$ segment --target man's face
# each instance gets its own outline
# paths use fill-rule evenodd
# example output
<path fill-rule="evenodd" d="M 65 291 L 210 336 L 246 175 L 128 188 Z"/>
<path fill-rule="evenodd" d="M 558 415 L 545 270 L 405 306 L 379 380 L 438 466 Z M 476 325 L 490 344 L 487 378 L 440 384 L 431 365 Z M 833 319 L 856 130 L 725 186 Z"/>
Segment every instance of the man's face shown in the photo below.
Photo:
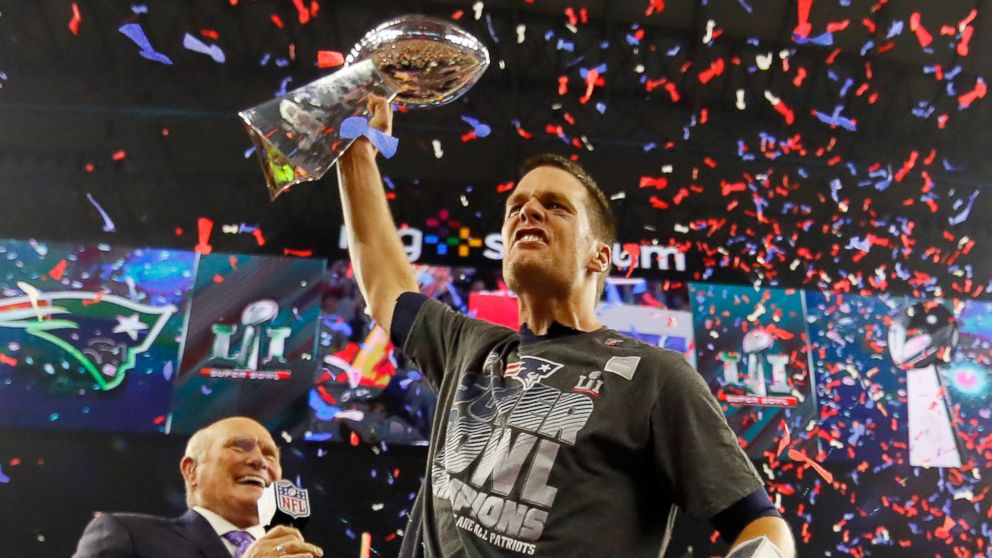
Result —
<path fill-rule="evenodd" d="M 261 497 L 264 487 L 281 478 L 282 473 L 279 461 L 279 451 L 268 431 L 258 423 L 249 419 L 237 418 L 223 421 L 212 426 L 205 450 L 189 473 L 184 469 L 184 474 L 188 474 L 194 502 L 219 514 L 238 526 L 247 526 L 257 523 L 257 500 Z"/>
<path fill-rule="evenodd" d="M 522 292 L 536 288 L 550 292 L 570 291 L 583 280 L 599 243 L 595 238 L 591 229 L 588 208 L 588 194 L 582 184 L 571 174 L 557 167 L 541 166 L 527 173 L 507 201 L 502 233 L 505 250 L 503 263 L 504 277 L 512 290 Z"/>

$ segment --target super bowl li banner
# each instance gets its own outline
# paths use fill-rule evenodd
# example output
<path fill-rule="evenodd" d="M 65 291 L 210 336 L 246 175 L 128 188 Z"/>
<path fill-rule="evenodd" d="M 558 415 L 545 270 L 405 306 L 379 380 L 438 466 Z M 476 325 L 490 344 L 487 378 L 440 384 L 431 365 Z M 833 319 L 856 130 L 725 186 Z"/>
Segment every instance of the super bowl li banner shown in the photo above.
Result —
<path fill-rule="evenodd" d="M 803 428 L 817 419 L 803 293 L 797 290 L 691 283 L 689 289 L 695 334 L 697 368 L 721 403 L 729 423 L 739 437 L 749 457 L 762 460 L 764 451 L 773 450 L 787 429 Z M 815 452 L 817 445 L 813 442 L 806 450 Z"/>
<path fill-rule="evenodd" d="M 178 377 L 175 382 L 175 403 L 169 426 L 169 432 L 190 433 L 215 420 L 232 415 L 251 415 L 270 429 L 289 428 L 306 413 L 306 397 L 314 378 L 322 280 L 326 262 L 319 260 L 264 256 L 217 254 L 200 257 Z"/>

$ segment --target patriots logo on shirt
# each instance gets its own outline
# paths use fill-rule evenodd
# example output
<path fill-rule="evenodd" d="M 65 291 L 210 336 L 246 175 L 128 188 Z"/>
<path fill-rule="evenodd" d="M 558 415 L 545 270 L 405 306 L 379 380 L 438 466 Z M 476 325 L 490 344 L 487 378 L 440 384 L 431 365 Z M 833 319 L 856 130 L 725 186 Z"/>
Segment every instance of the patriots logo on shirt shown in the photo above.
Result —
<path fill-rule="evenodd" d="M 503 376 L 507 378 L 513 378 L 521 382 L 525 390 L 531 388 L 541 380 L 545 378 L 549 377 L 563 367 L 563 365 L 542 358 L 530 356 L 521 356 L 519 361 L 508 364 L 504 371 Z"/>

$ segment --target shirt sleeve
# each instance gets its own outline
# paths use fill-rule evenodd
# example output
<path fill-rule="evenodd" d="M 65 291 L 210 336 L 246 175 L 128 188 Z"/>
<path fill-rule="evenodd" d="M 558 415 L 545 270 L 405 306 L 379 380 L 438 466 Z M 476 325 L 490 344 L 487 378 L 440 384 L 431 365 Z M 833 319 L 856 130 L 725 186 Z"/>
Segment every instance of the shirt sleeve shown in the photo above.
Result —
<path fill-rule="evenodd" d="M 763 484 L 754 467 L 741 448 L 735 434 L 729 426 L 719 405 L 703 379 L 679 353 L 666 352 L 662 362 L 665 378 L 650 417 L 651 438 L 655 465 L 663 485 L 667 487 L 674 502 L 691 516 L 699 520 L 708 520 L 757 490 L 763 490 Z"/>
<path fill-rule="evenodd" d="M 720 534 L 722 539 L 729 543 L 733 543 L 744 529 L 752 522 L 759 518 L 768 516 L 781 517 L 780 513 L 771 501 L 766 491 L 762 487 L 710 518 L 710 522 Z"/>
<path fill-rule="evenodd" d="M 511 329 L 468 317 L 440 302 L 415 292 L 405 292 L 397 300 L 390 331 L 393 342 L 418 366 L 432 387 L 438 389 L 446 371 L 459 369 L 459 359 L 471 353 L 474 348 L 490 346 L 499 339 L 513 334 Z"/>

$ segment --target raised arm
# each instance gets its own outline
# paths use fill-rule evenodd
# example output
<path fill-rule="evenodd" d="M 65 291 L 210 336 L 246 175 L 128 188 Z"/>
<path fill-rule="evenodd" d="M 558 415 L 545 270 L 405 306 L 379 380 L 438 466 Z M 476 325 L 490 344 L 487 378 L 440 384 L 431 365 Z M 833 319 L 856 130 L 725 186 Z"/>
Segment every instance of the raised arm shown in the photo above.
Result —
<path fill-rule="evenodd" d="M 415 275 L 407 257 L 388 206 L 381 177 L 375 159 L 378 150 L 365 138 L 361 136 L 340 158 L 337 166 L 339 186 L 351 260 L 358 284 L 374 320 L 388 332 L 390 328 L 396 298 L 403 292 L 417 290 Z M 387 133 L 391 133 L 392 109 L 383 98 L 374 95 L 369 101 L 369 108 L 372 114 L 370 125 Z"/>

